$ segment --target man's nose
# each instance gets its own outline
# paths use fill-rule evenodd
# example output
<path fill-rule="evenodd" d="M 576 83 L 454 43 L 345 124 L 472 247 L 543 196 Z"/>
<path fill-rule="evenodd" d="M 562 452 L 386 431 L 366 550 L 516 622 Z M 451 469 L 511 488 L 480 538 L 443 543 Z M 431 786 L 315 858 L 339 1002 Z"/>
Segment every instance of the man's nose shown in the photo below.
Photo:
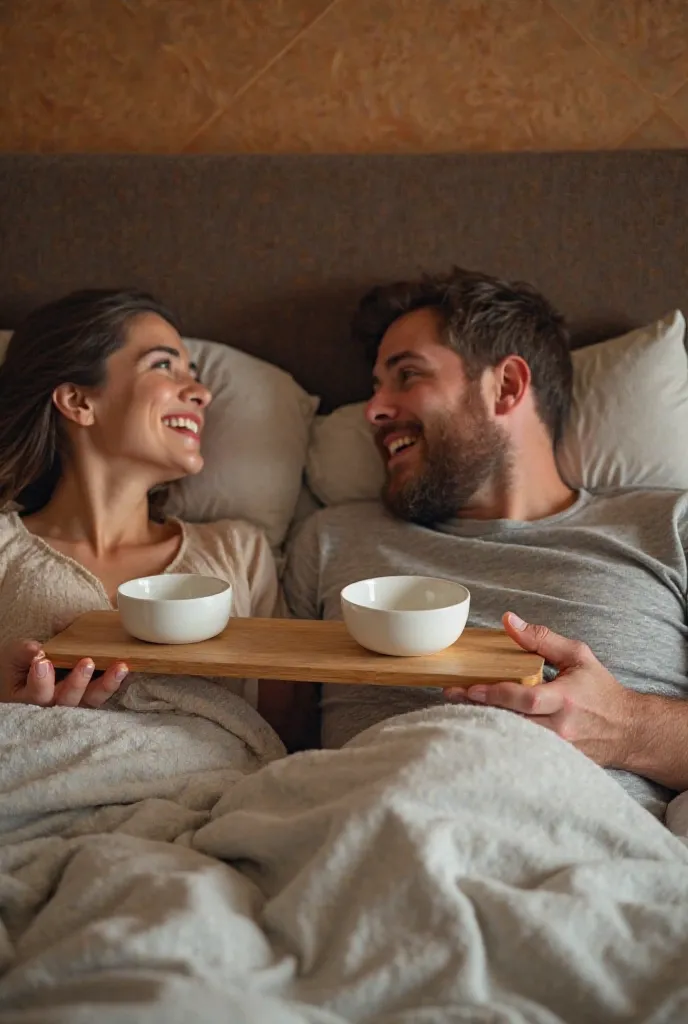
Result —
<path fill-rule="evenodd" d="M 374 426 L 398 418 L 398 411 L 395 404 L 387 393 L 383 389 L 379 389 L 370 399 L 367 404 L 365 411 L 366 418 L 369 423 Z"/>

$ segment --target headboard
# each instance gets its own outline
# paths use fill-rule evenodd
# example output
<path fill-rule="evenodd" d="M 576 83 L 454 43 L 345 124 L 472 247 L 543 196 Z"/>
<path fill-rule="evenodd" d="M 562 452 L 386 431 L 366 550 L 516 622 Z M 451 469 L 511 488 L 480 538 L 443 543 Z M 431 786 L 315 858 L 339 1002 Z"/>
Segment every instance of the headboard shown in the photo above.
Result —
<path fill-rule="evenodd" d="M 371 284 L 459 264 L 532 281 L 568 315 L 577 345 L 652 319 L 671 308 L 688 306 L 688 151 L 551 154 L 360 156 L 71 156 L 0 155 L 0 328 L 11 327 L 34 306 L 77 287 L 135 285 L 151 290 L 180 313 L 186 334 L 226 342 L 285 367 L 312 393 L 323 395 L 323 410 L 367 396 L 370 374 L 362 355 L 348 340 L 348 323 L 355 301 Z"/>

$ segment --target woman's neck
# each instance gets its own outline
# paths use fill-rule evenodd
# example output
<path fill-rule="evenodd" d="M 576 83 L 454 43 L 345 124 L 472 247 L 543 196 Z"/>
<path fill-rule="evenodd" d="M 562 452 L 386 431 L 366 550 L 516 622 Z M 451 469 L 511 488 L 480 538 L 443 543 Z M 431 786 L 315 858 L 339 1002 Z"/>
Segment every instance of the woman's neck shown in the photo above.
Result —
<path fill-rule="evenodd" d="M 127 474 L 118 475 L 91 467 L 88 472 L 81 472 L 77 469 L 67 469 L 58 483 L 48 504 L 37 513 L 26 518 L 26 525 L 31 531 L 51 540 L 86 545 L 96 558 L 106 556 L 122 546 L 137 546 L 151 542 L 160 529 L 159 525 L 151 522 L 149 514 L 148 489 L 146 483 Z"/>

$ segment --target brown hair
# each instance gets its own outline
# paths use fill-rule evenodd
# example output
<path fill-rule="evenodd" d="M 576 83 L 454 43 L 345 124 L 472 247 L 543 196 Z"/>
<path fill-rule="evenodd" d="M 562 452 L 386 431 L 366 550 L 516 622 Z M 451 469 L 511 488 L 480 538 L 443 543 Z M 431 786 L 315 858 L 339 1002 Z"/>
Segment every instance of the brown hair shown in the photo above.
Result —
<path fill-rule="evenodd" d="M 352 331 L 355 340 L 362 342 L 371 361 L 375 361 L 380 343 L 387 330 L 397 319 L 415 310 L 428 307 L 437 309 L 443 320 L 445 343 L 462 358 L 468 376 L 474 378 L 509 355 L 518 355 L 526 361 L 530 369 L 537 411 L 556 444 L 562 435 L 570 410 L 573 374 L 568 335 L 563 318 L 543 296 L 527 283 L 506 281 L 481 273 L 454 267 L 447 275 L 426 275 L 417 280 L 376 287 L 364 296 L 353 318 Z"/>
<path fill-rule="evenodd" d="M 87 387 L 98 387 L 106 381 L 106 360 L 125 342 L 127 326 L 133 318 L 145 313 L 156 313 L 178 330 L 174 316 L 152 296 L 139 290 L 92 290 L 74 292 L 31 313 L 12 335 L 0 373 L 0 510 L 15 502 L 26 512 L 35 512 L 47 503 L 60 476 L 65 443 L 60 414 L 52 400 L 53 391 L 63 382 Z M 159 515 L 162 497 L 157 494 L 151 496 L 151 514 Z"/>

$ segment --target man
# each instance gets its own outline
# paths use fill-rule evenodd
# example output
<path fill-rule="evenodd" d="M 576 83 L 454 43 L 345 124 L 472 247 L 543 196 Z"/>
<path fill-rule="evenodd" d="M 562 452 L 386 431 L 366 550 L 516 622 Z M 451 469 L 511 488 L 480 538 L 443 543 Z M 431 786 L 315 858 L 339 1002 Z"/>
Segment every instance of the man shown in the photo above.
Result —
<path fill-rule="evenodd" d="M 292 548 L 285 577 L 286 598 L 297 617 L 340 618 L 340 588 L 361 577 L 399 573 L 448 576 L 467 585 L 472 594 L 470 625 L 496 628 L 502 625 L 522 648 L 543 654 L 556 679 L 530 689 L 510 682 L 458 691 L 323 686 L 323 745 L 340 746 L 369 725 L 393 715 L 445 700 L 489 704 L 532 718 L 614 773 L 626 790 L 659 817 L 673 792 L 688 789 L 688 633 L 686 622 L 688 495 L 670 491 L 616 493 L 597 496 L 571 490 L 559 473 L 555 453 L 569 413 L 573 375 L 567 333 L 561 316 L 531 287 L 455 268 L 449 275 L 373 289 L 362 301 L 354 320 L 354 338 L 365 346 L 373 364 L 374 393 L 366 412 L 387 470 L 381 504 L 362 503 L 323 510 L 306 522 Z"/>

